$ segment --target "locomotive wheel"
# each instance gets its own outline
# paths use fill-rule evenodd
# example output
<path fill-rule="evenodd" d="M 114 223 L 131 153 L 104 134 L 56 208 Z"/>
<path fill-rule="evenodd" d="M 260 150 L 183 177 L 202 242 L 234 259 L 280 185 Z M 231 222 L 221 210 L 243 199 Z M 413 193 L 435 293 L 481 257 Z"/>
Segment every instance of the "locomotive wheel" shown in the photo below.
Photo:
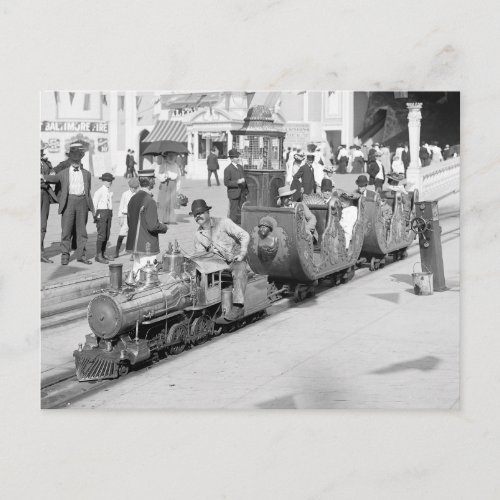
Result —
<path fill-rule="evenodd" d="M 375 257 L 372 257 L 370 263 L 370 268 L 369 266 L 370 271 L 375 271 L 376 267 L 375 269 L 375 264 L 376 260 Z"/>
<path fill-rule="evenodd" d="M 404 248 L 400 251 L 400 258 L 401 260 L 406 259 L 408 255 L 407 248 L 408 247 Z"/>
<path fill-rule="evenodd" d="M 354 277 L 355 273 L 353 266 L 346 271 L 346 273 L 342 276 L 341 280 L 343 284 L 347 283 L 348 282 Z"/>
<path fill-rule="evenodd" d="M 171 345 L 173 344 L 176 346 L 180 343 L 184 344 L 188 333 L 187 326 L 184 322 L 175 324 L 169 329 L 166 341 L 167 345 Z"/>
<path fill-rule="evenodd" d="M 156 351 L 152 353 L 151 357 L 151 361 L 154 365 L 154 363 L 158 363 L 160 359 L 159 353 L 160 352 Z"/>
<path fill-rule="evenodd" d="M 192 324 L 191 329 L 192 334 L 194 338 L 193 339 L 193 343 L 197 344 L 202 342 L 205 338 L 211 334 L 213 330 L 213 324 L 211 320 L 206 315 L 202 315 L 195 319 Z"/>
<path fill-rule="evenodd" d="M 171 346 L 167 349 L 169 354 L 171 355 L 175 355 L 179 354 L 184 351 L 184 350 L 186 346 L 183 342 L 182 344 L 178 344 L 173 346 Z"/>
<path fill-rule="evenodd" d="M 124 376 L 128 374 L 130 367 L 128 363 L 120 363 L 118 366 L 118 375 L 120 376 Z"/>
<path fill-rule="evenodd" d="M 380 260 L 379 263 L 379 268 L 384 268 L 385 266 L 385 258 L 384 258 Z"/>

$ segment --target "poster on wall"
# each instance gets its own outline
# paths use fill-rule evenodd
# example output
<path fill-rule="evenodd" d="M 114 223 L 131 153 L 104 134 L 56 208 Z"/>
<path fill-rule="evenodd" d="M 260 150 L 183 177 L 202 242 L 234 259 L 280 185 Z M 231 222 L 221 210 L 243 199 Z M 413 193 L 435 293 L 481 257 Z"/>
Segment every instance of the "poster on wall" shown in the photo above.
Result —
<path fill-rule="evenodd" d="M 103 137 L 105 138 L 98 138 L 97 141 L 98 142 L 97 147 L 98 151 L 104 153 L 108 152 L 108 141 L 107 137 Z"/>
<path fill-rule="evenodd" d="M 298 146 L 305 150 L 306 146 L 310 139 L 310 131 L 309 124 L 298 124 L 296 125 L 285 125 L 285 129 L 286 133 L 284 143 L 284 147 L 291 147 Z"/>

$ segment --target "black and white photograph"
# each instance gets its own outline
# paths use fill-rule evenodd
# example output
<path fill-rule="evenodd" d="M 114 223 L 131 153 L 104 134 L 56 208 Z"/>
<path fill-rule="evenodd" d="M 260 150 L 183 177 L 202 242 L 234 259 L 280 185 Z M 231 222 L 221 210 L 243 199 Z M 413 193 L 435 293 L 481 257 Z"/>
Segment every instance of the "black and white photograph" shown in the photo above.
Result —
<path fill-rule="evenodd" d="M 358 91 L 336 90 L 232 91 L 93 91 L 56 89 L 40 93 L 41 408 L 48 409 L 460 409 L 460 287 L 460 91 Z"/>

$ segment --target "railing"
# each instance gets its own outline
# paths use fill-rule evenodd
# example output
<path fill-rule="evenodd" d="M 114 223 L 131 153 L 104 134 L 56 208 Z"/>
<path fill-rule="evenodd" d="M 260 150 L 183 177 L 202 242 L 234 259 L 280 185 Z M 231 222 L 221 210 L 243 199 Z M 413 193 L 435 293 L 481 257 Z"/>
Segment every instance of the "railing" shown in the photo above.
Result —
<path fill-rule="evenodd" d="M 461 157 L 455 157 L 441 162 L 433 164 L 427 167 L 421 168 L 422 182 L 422 194 L 421 199 L 426 200 L 435 200 L 456 192 L 460 191 L 460 169 Z"/>

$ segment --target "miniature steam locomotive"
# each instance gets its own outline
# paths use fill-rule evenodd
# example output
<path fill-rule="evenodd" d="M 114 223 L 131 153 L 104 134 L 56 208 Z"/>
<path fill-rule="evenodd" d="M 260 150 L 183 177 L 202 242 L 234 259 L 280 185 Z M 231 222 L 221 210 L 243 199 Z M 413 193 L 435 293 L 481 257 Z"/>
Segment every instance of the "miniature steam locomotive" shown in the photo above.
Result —
<path fill-rule="evenodd" d="M 227 263 L 214 254 L 203 254 L 183 257 L 176 242 L 164 253 L 161 265 L 148 264 L 139 271 L 138 281 L 121 284 L 121 268 L 118 279 L 114 279 L 109 290 L 94 297 L 88 305 L 88 322 L 92 332 L 73 354 L 75 359 L 77 377 L 79 381 L 99 380 L 118 377 L 127 373 L 131 367 L 150 360 L 155 361 L 167 354 L 178 354 L 187 347 L 198 344 L 227 330 L 231 330 L 262 317 L 267 307 L 280 295 L 264 276 L 250 273 L 246 289 L 243 317 L 230 324 L 224 317 L 232 306 L 231 274 L 227 270 Z"/>

